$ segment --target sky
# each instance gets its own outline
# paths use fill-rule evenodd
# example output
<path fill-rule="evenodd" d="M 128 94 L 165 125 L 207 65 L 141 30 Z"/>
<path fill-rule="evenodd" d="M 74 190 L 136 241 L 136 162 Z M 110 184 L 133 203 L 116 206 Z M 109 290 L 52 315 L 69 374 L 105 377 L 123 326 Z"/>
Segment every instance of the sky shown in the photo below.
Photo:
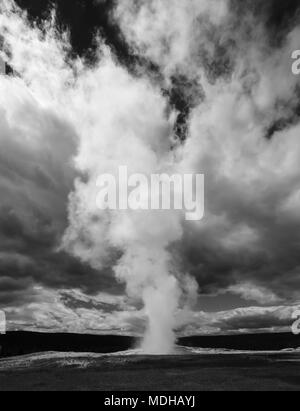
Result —
<path fill-rule="evenodd" d="M 56 15 L 50 13 L 53 2 L 42 0 L 5 1 L 0 8 L 0 37 L 3 41 L 2 56 L 10 68 L 10 74 L 0 78 L 0 307 L 7 315 L 9 330 L 65 331 L 70 332 L 140 334 L 145 330 L 147 299 L 174 307 L 173 326 L 180 335 L 288 331 L 293 323 L 292 314 L 300 304 L 300 93 L 300 78 L 291 73 L 291 52 L 300 48 L 300 7 L 298 1 L 254 0 L 140 0 L 56 1 Z M 107 216 L 92 208 L 90 200 L 95 176 L 112 168 L 123 160 L 149 171 L 159 164 L 165 168 L 172 157 L 172 170 L 191 170 L 205 175 L 206 217 L 199 223 L 184 223 L 173 213 L 162 219 L 152 216 L 145 218 Z M 123 272 L 125 267 L 145 267 L 149 261 L 144 249 L 150 249 L 159 262 L 133 278 Z M 138 297 L 151 275 L 156 288 L 163 287 L 164 295 Z M 170 259 L 176 268 L 171 276 L 158 275 Z M 175 276 L 176 288 L 169 280 Z"/>

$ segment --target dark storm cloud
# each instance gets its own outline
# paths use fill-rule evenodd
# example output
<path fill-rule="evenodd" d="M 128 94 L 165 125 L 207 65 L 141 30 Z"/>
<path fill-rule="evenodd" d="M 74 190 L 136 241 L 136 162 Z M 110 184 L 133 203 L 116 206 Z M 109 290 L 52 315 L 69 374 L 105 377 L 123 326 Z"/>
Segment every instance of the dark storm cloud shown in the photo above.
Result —
<path fill-rule="evenodd" d="M 256 284 L 266 287 L 274 292 L 279 298 L 294 299 L 299 299 L 300 281 L 299 273 L 300 263 L 299 247 L 300 241 L 300 229 L 299 214 L 284 209 L 283 204 L 288 201 L 291 192 L 300 190 L 300 174 L 296 167 L 292 182 L 284 174 L 277 178 L 277 183 L 271 188 L 260 191 L 259 186 L 251 188 L 248 192 L 241 186 L 235 190 L 233 184 L 228 183 L 225 178 L 219 175 L 217 184 L 214 180 L 219 173 L 217 169 L 204 166 L 206 178 L 206 199 L 210 214 L 204 219 L 202 228 L 196 229 L 188 225 L 180 252 L 183 250 L 186 269 L 196 277 L 203 293 L 214 293 L 236 283 L 251 281 Z M 210 219 L 216 219 L 215 225 L 210 224 Z"/>
<path fill-rule="evenodd" d="M 233 317 L 227 320 L 221 320 L 218 325 L 216 322 L 215 326 L 219 326 L 223 332 L 243 330 L 247 330 L 248 332 L 260 330 L 267 330 L 272 329 L 276 330 L 285 329 L 290 329 L 292 321 L 290 317 L 282 318 L 276 316 L 276 313 L 272 312 L 266 312 L 262 314 L 256 313 L 249 313 L 244 316 L 239 316 Z"/>
<path fill-rule="evenodd" d="M 260 21 L 266 28 L 268 30 L 270 43 L 276 46 L 280 45 L 288 32 L 300 22 L 300 6 L 298 0 L 288 0 L 284 1 L 278 0 L 244 0 L 246 1 L 231 0 L 231 4 L 232 10 L 236 13 L 241 24 L 252 15 L 256 22 Z"/>
<path fill-rule="evenodd" d="M 1 231 L 0 273 L 1 279 L 0 305 L 13 305 L 23 303 L 24 299 L 29 302 L 32 287 L 37 284 L 56 289 L 69 288 L 80 288 L 91 295 L 103 289 L 113 293 L 122 291 L 121 287 L 116 285 L 110 269 L 102 270 L 101 275 L 84 264 L 63 252 L 56 251 L 63 233 L 50 226 L 54 223 L 51 219 L 56 217 L 47 216 L 50 220 L 46 222 L 40 223 L 29 231 L 27 226 L 36 224 L 35 217 L 26 215 L 26 221 L 21 222 L 16 215 L 12 216 L 12 212 L 7 213 L 2 210 L 0 223 Z M 66 220 L 61 222 L 61 229 L 68 224 Z"/>
<path fill-rule="evenodd" d="M 115 3 L 115 0 L 89 0 L 85 1 L 79 0 L 17 0 L 17 4 L 29 13 L 29 15 L 33 20 L 47 18 L 54 5 L 57 12 L 58 23 L 63 30 L 69 30 L 73 53 L 86 57 L 91 63 L 95 62 L 97 47 L 96 37 L 99 33 L 107 43 L 116 53 L 121 61 L 128 63 L 131 59 L 130 52 L 127 45 L 124 41 L 119 29 L 113 22 L 111 18 L 111 13 Z"/>

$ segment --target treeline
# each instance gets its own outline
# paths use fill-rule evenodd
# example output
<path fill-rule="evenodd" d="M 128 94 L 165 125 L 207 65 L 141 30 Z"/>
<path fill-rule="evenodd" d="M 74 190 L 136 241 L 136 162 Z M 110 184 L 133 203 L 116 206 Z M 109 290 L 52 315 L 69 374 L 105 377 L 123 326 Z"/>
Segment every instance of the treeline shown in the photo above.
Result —
<path fill-rule="evenodd" d="M 269 333 L 265 334 L 249 334 L 237 335 L 215 336 L 193 336 L 180 339 L 180 344 L 184 346 L 191 347 L 237 350 L 250 351 L 276 351 L 288 349 L 295 349 L 300 348 L 300 335 L 297 336 L 292 333 Z"/>

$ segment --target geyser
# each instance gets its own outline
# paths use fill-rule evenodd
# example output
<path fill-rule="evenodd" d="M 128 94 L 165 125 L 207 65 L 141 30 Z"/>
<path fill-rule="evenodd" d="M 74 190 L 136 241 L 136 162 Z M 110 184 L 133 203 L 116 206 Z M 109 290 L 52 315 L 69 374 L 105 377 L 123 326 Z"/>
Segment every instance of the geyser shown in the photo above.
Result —
<path fill-rule="evenodd" d="M 179 307 L 180 292 L 180 278 L 168 247 L 182 238 L 182 210 L 153 211 L 111 210 L 100 211 L 97 206 L 97 180 L 103 173 L 117 176 L 120 165 L 126 165 L 130 174 L 140 173 L 147 176 L 164 173 L 170 174 L 183 173 L 178 167 L 178 161 L 174 144 L 174 128 L 176 113 L 169 109 L 167 100 L 163 95 L 159 86 L 154 84 L 145 76 L 136 77 L 117 63 L 109 48 L 99 41 L 99 63 L 88 69 L 80 59 L 70 62 L 67 57 L 70 47 L 67 36 L 58 34 L 54 17 L 41 29 L 29 23 L 26 16 L 12 1 L 4 0 L 0 6 L 0 34 L 4 39 L 3 58 L 13 66 L 20 75 L 20 79 L 7 79 L 31 98 L 31 105 L 47 109 L 60 119 L 68 130 L 72 127 L 78 148 L 74 164 L 78 176 L 69 203 L 69 224 L 62 242 L 62 247 L 100 272 L 112 266 L 118 280 L 125 283 L 128 295 L 134 300 L 143 302 L 146 327 L 143 349 L 146 353 L 163 354 L 172 352 L 175 339 L 174 332 L 176 313 Z"/>
<path fill-rule="evenodd" d="M 88 69 L 80 59 L 70 62 L 68 58 L 70 47 L 67 36 L 58 34 L 54 14 L 42 29 L 29 23 L 25 14 L 11 0 L 2 0 L 0 7 L 0 34 L 4 39 L 3 58 L 16 69 L 20 76 L 19 80 L 7 79 L 26 93 L 31 105 L 49 110 L 64 123 L 68 130 L 72 127 L 77 145 L 77 154 L 73 162 L 78 175 L 69 202 L 69 225 L 62 240 L 62 247 L 71 254 L 89 264 L 101 274 L 102 270 L 112 267 L 118 280 L 125 283 L 128 296 L 134 300 L 143 302 L 143 315 L 145 319 L 145 334 L 142 346 L 144 352 L 151 354 L 172 354 L 175 341 L 176 316 L 179 308 L 193 287 L 188 287 L 182 292 L 182 277 L 172 254 L 171 245 L 182 238 L 183 210 L 99 210 L 97 206 L 97 180 L 104 174 L 118 175 L 119 166 L 126 165 L 130 174 L 139 173 L 148 177 L 158 174 L 175 175 L 194 174 L 193 166 L 183 157 L 181 143 L 176 140 L 174 131 L 178 113 L 171 107 L 159 81 L 154 83 L 148 75 L 135 76 L 117 62 L 110 49 L 99 40 L 98 54 L 100 62 Z M 164 87 L 168 87 L 169 80 L 166 76 Z M 185 276 L 184 283 L 189 281 Z"/>

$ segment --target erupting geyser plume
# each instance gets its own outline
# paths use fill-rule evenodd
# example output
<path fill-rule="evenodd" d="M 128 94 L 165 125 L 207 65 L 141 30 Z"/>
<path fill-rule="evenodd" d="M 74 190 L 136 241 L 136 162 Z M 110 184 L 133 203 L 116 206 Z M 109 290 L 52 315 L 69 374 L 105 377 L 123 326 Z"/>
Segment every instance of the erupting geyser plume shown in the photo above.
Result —
<path fill-rule="evenodd" d="M 197 294 L 197 281 L 192 279 L 180 267 L 184 247 L 193 249 L 193 273 L 201 271 L 204 266 L 213 266 L 218 274 L 216 281 L 247 299 L 250 292 L 260 296 L 267 286 L 264 282 L 256 287 L 248 280 L 261 260 L 261 274 L 269 263 L 261 253 L 263 241 L 269 244 L 269 255 L 278 255 L 281 231 L 280 225 L 275 242 L 273 231 L 279 213 L 290 222 L 299 214 L 299 191 L 295 183 L 299 177 L 298 167 L 300 148 L 296 119 L 298 78 L 288 74 L 290 51 L 297 47 L 298 30 L 292 31 L 276 52 L 268 53 L 271 47 L 261 26 L 245 15 L 241 24 L 237 11 L 239 2 L 227 0 L 124 0 L 117 1 L 113 17 L 134 54 L 143 57 L 131 70 L 120 64 L 110 48 L 98 39 L 97 62 L 91 67 L 79 58 L 70 60 L 68 36 L 59 34 L 55 24 L 55 14 L 41 29 L 31 24 L 12 0 L 2 0 L 0 4 L 0 23 L 1 57 L 13 67 L 17 75 L 0 79 L 0 119 L 18 146 L 27 143 L 34 153 L 42 151 L 42 144 L 49 144 L 49 123 L 60 132 L 55 144 L 62 144 L 61 153 L 67 151 L 63 141 L 72 134 L 73 144 L 77 147 L 73 165 L 77 176 L 68 207 L 69 223 L 62 241 L 62 248 L 99 271 L 113 269 L 117 279 L 126 285 L 127 294 L 136 302 L 143 302 L 146 324 L 143 345 L 144 352 L 156 354 L 171 353 L 176 339 L 174 330 L 185 322 L 182 307 Z M 98 191 L 97 182 L 101 175 L 109 174 L 117 177 L 120 166 L 127 166 L 129 174 L 205 174 L 207 190 L 206 221 L 192 224 L 185 221 L 181 210 L 158 211 L 99 210 L 96 204 Z M 228 267 L 231 279 L 219 278 L 222 266 Z M 285 139 L 272 138 L 275 133 L 285 133 Z M 216 255 L 222 255 L 222 264 L 214 264 Z M 203 283 L 207 284 L 210 273 L 205 271 Z M 140 193 L 142 202 L 149 193 Z M 261 280 L 258 273 L 254 282 L 259 284 Z M 269 296 L 278 301 L 271 289 Z M 209 291 L 215 291 L 213 281 Z M 281 163 L 281 174 L 276 173 Z M 287 123 L 291 129 L 284 130 Z"/>
<path fill-rule="evenodd" d="M 70 199 L 70 225 L 64 237 L 64 247 L 100 271 L 108 264 L 113 265 L 117 278 L 126 284 L 128 295 L 137 301 L 142 300 L 145 307 L 145 314 L 149 321 L 143 347 L 149 353 L 161 354 L 171 352 L 175 339 L 173 332 L 176 311 L 179 304 L 180 288 L 171 256 L 167 249 L 171 243 L 180 239 L 182 234 L 181 219 L 181 212 L 175 211 L 162 212 L 156 211 L 109 210 L 103 211 L 98 210 L 95 203 L 97 195 L 97 181 L 100 176 L 107 173 L 117 177 L 120 164 L 127 164 L 129 174 L 138 172 L 144 175 L 175 169 L 176 157 L 170 150 L 173 125 L 172 119 L 166 116 L 166 104 L 158 89 L 143 79 L 133 79 L 126 71 L 115 64 L 107 51 L 103 50 L 104 54 L 101 63 L 90 75 L 83 76 L 80 81 L 80 96 L 77 114 L 81 116 L 76 127 L 81 137 L 78 154 L 75 160 L 77 169 L 87 177 L 83 180 L 78 178 L 75 190 Z M 114 250 L 119 250 L 122 256 L 117 260 L 113 258 Z M 78 97 L 78 88 L 72 97 L 75 104 Z"/>
<path fill-rule="evenodd" d="M 171 110 L 167 116 L 167 105 L 158 87 L 146 79 L 134 77 L 117 64 L 106 46 L 99 44 L 100 63 L 92 69 L 86 69 L 80 60 L 73 63 L 71 68 L 66 62 L 65 52 L 68 48 L 67 41 L 58 36 L 53 22 L 48 23 L 46 36 L 28 24 L 24 15 L 9 1 L 5 1 L 1 7 L 0 26 L 5 34 L 5 44 L 10 50 L 10 62 L 22 76 L 41 106 L 49 108 L 74 127 L 74 137 L 78 142 L 78 153 L 74 161 L 77 171 L 85 178 L 77 177 L 74 193 L 70 196 L 69 215 L 70 224 L 63 239 L 64 248 L 100 271 L 109 264 L 114 266 L 115 274 L 120 281 L 125 282 L 128 294 L 134 299 L 143 301 L 148 322 L 143 347 L 149 353 L 170 353 L 175 341 L 173 330 L 181 293 L 176 267 L 172 267 L 172 258 L 167 249 L 170 244 L 180 239 L 182 234 L 181 212 L 143 212 L 126 210 L 113 212 L 109 210 L 100 212 L 96 206 L 97 190 L 97 180 L 101 175 L 109 173 L 116 176 L 120 165 L 127 165 L 129 172 L 147 175 L 176 170 L 176 153 L 170 149 L 173 144 L 174 114 Z M 123 255 L 120 259 L 113 259 L 117 249 Z M 21 79 L 9 80 L 17 84 Z M 24 82 L 19 86 L 26 90 Z"/>

